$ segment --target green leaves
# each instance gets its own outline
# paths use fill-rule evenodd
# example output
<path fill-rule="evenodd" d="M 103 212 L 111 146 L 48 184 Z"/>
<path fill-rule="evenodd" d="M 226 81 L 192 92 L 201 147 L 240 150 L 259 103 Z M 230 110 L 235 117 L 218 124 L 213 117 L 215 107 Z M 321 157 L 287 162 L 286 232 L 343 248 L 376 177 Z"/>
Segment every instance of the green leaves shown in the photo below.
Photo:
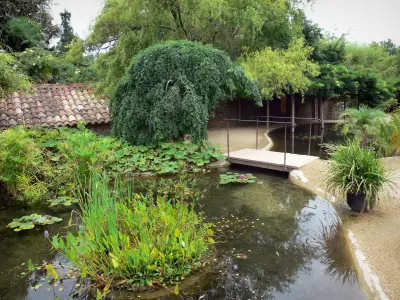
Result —
<path fill-rule="evenodd" d="M 256 100 L 260 100 L 257 90 L 252 82 L 248 79 L 243 71 L 236 70 L 241 68 L 235 65 L 225 53 L 210 46 L 183 40 L 166 42 L 152 46 L 140 52 L 133 58 L 130 69 L 126 71 L 125 79 L 121 81 L 110 101 L 110 109 L 113 116 L 113 132 L 117 137 L 122 137 L 130 143 L 137 145 L 152 145 L 169 141 L 180 141 L 188 134 L 194 143 L 199 144 L 207 138 L 207 129 L 209 117 L 215 110 L 218 103 L 221 99 L 231 99 L 243 90 L 243 96 L 248 96 Z M 171 148 L 167 155 L 173 157 L 177 153 Z M 139 152 L 146 152 L 145 146 L 139 146 Z M 184 158 L 179 153 L 176 158 Z"/>
<path fill-rule="evenodd" d="M 28 270 L 30 271 L 34 271 L 35 269 L 35 267 L 31 259 L 29 259 L 28 262 Z"/>
<path fill-rule="evenodd" d="M 203 223 L 203 219 L 197 214 L 194 208 L 194 202 L 200 197 L 199 193 L 192 190 L 191 184 L 183 180 L 167 180 L 159 186 L 154 186 L 150 183 L 146 186 L 147 193 L 138 195 L 130 192 L 132 188 L 127 181 L 117 178 L 113 187 L 109 187 L 109 178 L 96 174 L 90 183 L 90 189 L 84 201 L 80 201 L 84 226 L 76 234 L 68 233 L 66 237 L 53 237 L 52 244 L 57 250 L 62 253 L 76 266 L 82 270 L 81 277 L 86 276 L 102 285 L 114 286 L 128 278 L 131 285 L 144 287 L 157 285 L 162 283 L 174 284 L 200 265 L 201 260 L 207 252 L 209 244 L 213 243 L 211 224 Z"/>
<path fill-rule="evenodd" d="M 24 216 L 20 218 L 15 219 L 10 223 L 7 226 L 7 228 L 11 228 L 18 232 L 19 231 L 32 229 L 37 225 L 49 225 L 53 224 L 57 222 L 61 222 L 63 220 L 60 218 L 54 217 L 46 215 L 42 216 L 43 215 L 33 214 L 28 216 Z"/>
<path fill-rule="evenodd" d="M 244 184 L 251 183 L 256 183 L 256 177 L 253 175 L 249 173 L 247 174 L 242 174 L 236 173 L 228 172 L 224 174 L 220 174 L 220 179 L 219 184 L 226 185 L 224 184 L 235 183 L 240 183 Z"/>

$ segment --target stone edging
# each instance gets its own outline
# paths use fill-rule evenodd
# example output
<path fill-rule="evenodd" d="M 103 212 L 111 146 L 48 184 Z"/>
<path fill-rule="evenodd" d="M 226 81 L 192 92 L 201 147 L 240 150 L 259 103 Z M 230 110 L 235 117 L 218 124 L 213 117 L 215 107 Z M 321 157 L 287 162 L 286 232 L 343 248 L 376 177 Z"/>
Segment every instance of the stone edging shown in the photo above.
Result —
<path fill-rule="evenodd" d="M 358 266 L 358 270 L 362 273 L 363 277 L 362 283 L 368 288 L 368 291 L 372 299 L 389 300 L 389 298 L 384 292 L 380 283 L 379 277 L 374 273 L 372 271 L 367 261 L 366 257 L 361 250 L 356 238 L 354 234 L 351 230 L 348 230 L 348 235 L 347 237 L 350 241 L 353 247 L 353 256 L 356 261 Z M 310 184 L 308 179 L 305 177 L 303 172 L 299 170 L 293 170 L 289 175 L 289 179 L 292 183 L 326 199 L 331 202 L 335 203 L 335 197 L 334 197 L 323 190 Z"/>

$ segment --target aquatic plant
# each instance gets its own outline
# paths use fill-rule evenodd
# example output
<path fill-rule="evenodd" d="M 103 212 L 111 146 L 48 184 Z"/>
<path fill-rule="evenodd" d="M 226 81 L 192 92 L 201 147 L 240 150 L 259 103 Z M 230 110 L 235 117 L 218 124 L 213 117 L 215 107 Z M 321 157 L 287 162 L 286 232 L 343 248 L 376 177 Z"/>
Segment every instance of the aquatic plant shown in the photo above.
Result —
<path fill-rule="evenodd" d="M 24 216 L 20 218 L 13 219 L 13 221 L 7 225 L 7 228 L 9 228 L 13 229 L 18 232 L 18 231 L 27 230 L 33 229 L 36 225 L 41 225 L 41 226 L 53 224 L 57 222 L 61 222 L 62 220 L 61 218 L 53 217 L 48 215 L 44 215 L 32 214 L 28 216 Z"/>
<path fill-rule="evenodd" d="M 388 171 L 383 165 L 375 151 L 360 146 L 360 142 L 357 138 L 344 145 L 339 145 L 330 149 L 330 157 L 325 174 L 325 182 L 327 187 L 327 191 L 338 194 L 350 193 L 355 194 L 362 193 L 366 193 L 366 203 L 369 210 L 372 201 L 375 201 L 378 192 L 382 191 L 384 187 L 391 184 Z"/>
<path fill-rule="evenodd" d="M 29 203 L 71 196 L 77 191 L 77 187 L 81 186 L 87 189 L 91 172 L 106 172 L 110 177 L 148 172 L 160 174 L 173 174 L 184 171 L 193 173 L 204 172 L 208 164 L 223 157 L 220 150 L 206 141 L 196 144 L 190 142 L 164 143 L 157 146 L 132 146 L 115 138 L 100 136 L 80 125 L 78 129 L 69 129 L 65 128 L 49 129 L 39 128 L 27 129 L 20 127 L 8 129 L 0 134 L 0 181 L 4 182 L 9 193 Z"/>
<path fill-rule="evenodd" d="M 112 286 L 129 286 L 135 289 L 179 282 L 196 269 L 200 267 L 208 251 L 208 245 L 213 243 L 211 225 L 203 222 L 194 209 L 194 205 L 180 201 L 172 201 L 166 196 L 159 194 L 155 198 L 133 193 L 132 185 L 117 178 L 112 189 L 109 188 L 109 179 L 104 175 L 94 174 L 91 180 L 88 194 L 80 201 L 82 221 L 82 226 L 76 237 L 70 231 L 66 237 L 54 236 L 52 240 L 53 247 L 66 256 L 81 272 L 82 277 L 88 276 L 106 290 Z"/>
<path fill-rule="evenodd" d="M 50 207 L 61 206 L 69 207 L 70 206 L 74 204 L 78 203 L 79 200 L 77 198 L 66 196 L 60 196 L 60 197 L 53 199 L 48 200 L 47 202 L 48 202 Z"/>
<path fill-rule="evenodd" d="M 245 184 L 250 183 L 256 183 L 256 179 L 258 179 L 253 175 L 249 173 L 245 174 L 236 173 L 228 172 L 224 174 L 220 174 L 220 179 L 219 184 L 239 183 Z M 257 183 L 261 183 L 263 182 L 259 182 Z"/>
<path fill-rule="evenodd" d="M 22 127 L 18 127 L 13 129 L 7 130 L 0 132 L 0 179 L 5 185 L 7 192 L 19 198 L 23 198 L 30 202 L 36 202 L 43 198 L 48 191 L 47 186 L 41 179 L 46 167 L 42 154 L 40 146 L 34 141 Z"/>

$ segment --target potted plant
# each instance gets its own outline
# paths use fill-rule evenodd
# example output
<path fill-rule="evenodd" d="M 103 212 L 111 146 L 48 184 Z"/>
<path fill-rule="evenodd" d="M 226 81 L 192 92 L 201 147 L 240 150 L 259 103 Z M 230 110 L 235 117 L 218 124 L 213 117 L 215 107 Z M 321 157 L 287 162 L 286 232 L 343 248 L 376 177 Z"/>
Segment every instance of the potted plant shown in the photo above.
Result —
<path fill-rule="evenodd" d="M 325 181 L 328 192 L 345 194 L 347 199 L 347 203 L 350 207 L 352 211 L 359 212 L 368 211 L 374 207 L 378 194 L 384 187 L 393 184 L 389 179 L 389 171 L 383 165 L 375 151 L 361 146 L 359 139 L 355 139 L 344 145 L 330 147 L 330 157 L 327 169 Z"/>

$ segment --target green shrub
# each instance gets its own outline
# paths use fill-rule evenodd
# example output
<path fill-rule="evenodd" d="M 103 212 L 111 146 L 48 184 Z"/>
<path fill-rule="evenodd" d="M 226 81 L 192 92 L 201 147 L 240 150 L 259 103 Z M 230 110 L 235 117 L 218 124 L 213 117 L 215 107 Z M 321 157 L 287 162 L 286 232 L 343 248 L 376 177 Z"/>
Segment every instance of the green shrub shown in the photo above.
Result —
<path fill-rule="evenodd" d="M 13 129 L 7 130 L 0 132 L 0 180 L 4 183 L 6 188 L 9 193 L 19 198 L 23 198 L 30 202 L 35 202 L 40 200 L 45 197 L 48 191 L 47 185 L 43 180 L 49 169 L 43 158 L 40 145 L 35 142 L 21 126 Z"/>
<path fill-rule="evenodd" d="M 365 193 L 369 210 L 370 205 L 370 201 L 374 201 L 377 195 L 386 185 L 390 184 L 388 177 L 388 172 L 383 165 L 375 151 L 360 146 L 360 140 L 354 139 L 346 145 L 339 145 L 330 150 L 330 158 L 327 169 L 325 182 L 327 186 L 327 191 L 340 194 L 343 193 L 353 193 L 351 194 Z"/>
<path fill-rule="evenodd" d="M 235 66 L 225 53 L 210 46 L 187 41 L 173 41 L 152 46 L 142 51 L 133 58 L 132 63 L 111 100 L 110 105 L 113 121 L 113 133 L 133 144 L 155 144 L 160 142 L 175 141 L 183 139 L 185 135 L 190 135 L 195 144 L 207 138 L 207 129 L 209 117 L 214 111 L 219 101 L 232 99 L 236 95 L 243 95 L 252 96 L 259 101 L 260 97 L 255 87 L 247 78 L 241 68 Z"/>
<path fill-rule="evenodd" d="M 351 134 L 355 136 L 361 140 L 363 146 L 367 146 L 369 143 L 374 142 L 374 139 L 378 136 L 382 126 L 387 125 L 389 121 L 385 113 L 377 109 L 373 109 L 366 106 L 362 106 L 358 109 L 352 108 L 348 109 L 341 115 L 341 119 L 344 121 L 342 125 L 342 133 L 346 135 Z"/>
<path fill-rule="evenodd" d="M 64 198 L 73 195 L 79 185 L 83 187 L 88 186 L 91 172 L 107 172 L 109 176 L 124 176 L 134 173 L 151 172 L 159 174 L 173 174 L 184 171 L 197 173 L 205 171 L 206 165 L 222 157 L 220 150 L 214 147 L 209 142 L 204 141 L 198 145 L 189 142 L 165 143 L 156 147 L 142 146 L 132 146 L 115 138 L 100 136 L 82 127 L 78 129 L 61 128 L 55 129 L 35 128 L 27 130 L 22 127 L 8 129 L 0 134 L 0 181 L 4 182 L 10 194 L 28 202 L 33 202 Z"/>
<path fill-rule="evenodd" d="M 166 196 L 159 194 L 154 198 L 133 193 L 131 184 L 116 179 L 113 188 L 109 189 L 109 182 L 106 176 L 100 176 L 95 174 L 92 179 L 90 188 L 87 197 L 81 198 L 82 222 L 81 229 L 76 237 L 70 232 L 65 238 L 53 237 L 53 246 L 62 253 L 82 271 L 81 277 L 89 276 L 93 280 L 103 285 L 114 286 L 122 281 L 126 285 L 140 287 L 178 282 L 201 265 L 201 261 L 206 255 L 208 248 L 208 244 L 213 243 L 211 225 L 204 223 L 194 210 L 194 204 L 181 201 L 172 201 Z"/>

